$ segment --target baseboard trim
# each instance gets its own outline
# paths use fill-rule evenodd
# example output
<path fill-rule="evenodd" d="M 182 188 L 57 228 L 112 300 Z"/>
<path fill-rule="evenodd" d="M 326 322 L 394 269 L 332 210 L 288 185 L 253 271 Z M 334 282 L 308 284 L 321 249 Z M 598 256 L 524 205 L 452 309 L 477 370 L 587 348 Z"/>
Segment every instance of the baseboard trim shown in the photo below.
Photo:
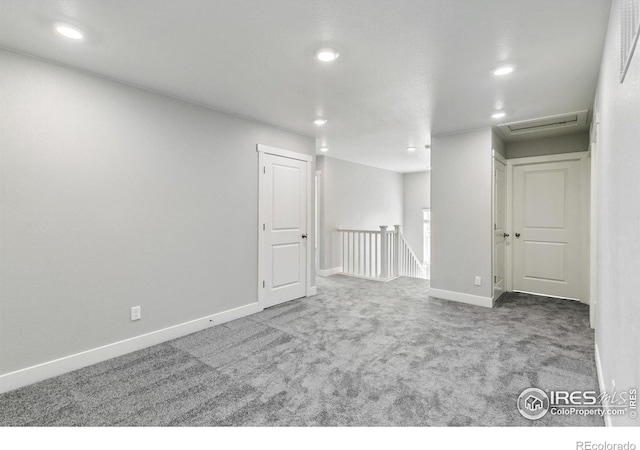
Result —
<path fill-rule="evenodd" d="M 0 393 L 6 392 L 76 370 L 100 362 L 174 339 L 217 325 L 241 318 L 262 311 L 258 303 L 253 303 L 244 306 L 179 324 L 131 338 L 64 357 L 12 372 L 0 376 Z"/>
<path fill-rule="evenodd" d="M 340 267 L 337 267 L 329 269 L 321 270 L 323 269 L 318 269 L 316 272 L 317 275 L 322 277 L 326 277 L 337 274 L 342 272 L 343 269 L 341 265 Z"/>
<path fill-rule="evenodd" d="M 493 299 L 490 297 L 485 297 L 462 293 L 431 288 L 429 290 L 429 296 L 436 298 L 454 301 L 482 307 L 493 308 Z"/>
<path fill-rule="evenodd" d="M 599 387 L 601 393 L 607 392 L 602 369 L 602 365 L 598 346 L 599 345 L 595 344 L 595 357 L 596 369 Z M 612 416 L 604 414 L 604 418 L 605 426 L 608 427 L 613 427 L 612 420 Z M 610 406 L 607 404 L 603 404 L 602 407 L 606 409 Z"/>
<path fill-rule="evenodd" d="M 307 293 L 307 297 L 313 296 L 317 295 L 317 286 L 312 286 L 308 288 Z"/>

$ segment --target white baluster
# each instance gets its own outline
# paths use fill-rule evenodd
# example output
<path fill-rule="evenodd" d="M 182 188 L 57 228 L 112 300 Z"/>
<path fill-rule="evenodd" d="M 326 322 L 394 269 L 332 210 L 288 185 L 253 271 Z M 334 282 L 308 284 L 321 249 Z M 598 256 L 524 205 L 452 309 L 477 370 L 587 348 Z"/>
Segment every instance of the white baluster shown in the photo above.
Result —
<path fill-rule="evenodd" d="M 389 274 L 389 270 L 388 263 L 389 265 L 388 244 L 388 237 L 387 226 L 380 226 L 381 233 L 381 240 L 380 244 L 381 256 L 380 254 L 381 263 L 380 278 L 384 279 L 388 278 Z"/>

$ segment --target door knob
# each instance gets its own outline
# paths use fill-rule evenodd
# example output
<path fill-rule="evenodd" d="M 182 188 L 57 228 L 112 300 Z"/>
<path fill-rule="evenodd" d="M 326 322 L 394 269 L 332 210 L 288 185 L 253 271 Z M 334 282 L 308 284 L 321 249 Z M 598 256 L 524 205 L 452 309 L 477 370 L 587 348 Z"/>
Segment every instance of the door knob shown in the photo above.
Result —
<path fill-rule="evenodd" d="M 515 233 L 515 237 L 518 238 L 520 237 L 520 233 Z"/>
<path fill-rule="evenodd" d="M 305 233 L 306 234 L 302 234 L 302 238 L 307 239 L 308 235 Z"/>
<path fill-rule="evenodd" d="M 503 236 L 505 238 L 507 238 L 511 235 L 508 233 L 504 233 Z"/>

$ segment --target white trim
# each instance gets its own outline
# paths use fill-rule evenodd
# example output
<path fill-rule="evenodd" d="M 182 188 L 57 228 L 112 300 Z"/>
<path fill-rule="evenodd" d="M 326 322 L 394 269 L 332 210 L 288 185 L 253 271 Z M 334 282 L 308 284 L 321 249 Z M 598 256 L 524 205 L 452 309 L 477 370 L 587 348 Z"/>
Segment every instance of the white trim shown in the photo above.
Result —
<path fill-rule="evenodd" d="M 427 291 L 430 297 L 454 301 L 467 304 L 489 308 L 493 308 L 493 298 L 489 297 L 485 297 L 462 293 L 431 288 Z"/>
<path fill-rule="evenodd" d="M 110 359 L 200 331 L 207 328 L 263 311 L 257 302 L 247 305 L 179 324 L 131 338 L 120 341 L 71 355 L 8 373 L 0 376 L 0 393 L 9 391 Z"/>
<path fill-rule="evenodd" d="M 257 151 L 262 153 L 266 153 L 298 160 L 309 162 L 313 162 L 313 156 L 311 155 L 296 152 L 277 148 L 261 144 L 257 144 Z"/>
<path fill-rule="evenodd" d="M 513 158 L 507 160 L 507 164 L 512 166 L 536 164 L 541 163 L 556 162 L 581 160 L 589 155 L 587 151 L 580 151 L 582 152 L 577 152 L 558 154 L 538 156 L 531 157 Z"/>
<path fill-rule="evenodd" d="M 595 359 L 597 375 L 600 392 L 601 393 L 607 392 L 606 385 L 604 379 L 601 360 L 598 346 L 599 345 L 595 344 Z M 612 418 L 610 415 L 604 414 L 605 427 L 611 427 L 613 426 L 612 422 Z M 602 407 L 606 409 L 610 406 L 607 404 L 603 404 Z"/>
<path fill-rule="evenodd" d="M 513 224 L 513 206 L 512 208 L 513 200 L 513 166 L 509 159 L 507 160 L 506 171 L 506 215 L 505 232 L 514 237 Z M 512 256 L 512 245 L 506 245 L 505 270 L 505 291 L 509 292 L 513 292 L 512 265 L 513 267 Z"/>
<path fill-rule="evenodd" d="M 306 296 L 308 297 L 316 294 L 312 292 L 311 285 L 312 275 L 315 269 L 315 262 L 313 258 L 315 246 L 315 236 L 314 217 L 313 213 L 315 201 L 313 193 L 314 191 L 315 177 L 312 156 L 311 159 L 307 160 L 307 181 L 306 204 L 307 204 L 306 219 L 307 224 L 306 229 L 308 238 L 306 240 Z"/>
<path fill-rule="evenodd" d="M 589 152 L 590 156 L 589 160 L 590 164 L 589 187 L 589 244 L 588 248 L 589 258 L 589 271 L 588 275 L 589 287 L 590 321 L 591 328 L 596 329 L 597 315 L 598 266 L 598 248 L 597 244 L 598 228 L 597 224 L 598 198 L 597 194 L 599 186 L 598 171 L 597 172 L 599 153 L 598 145 L 599 123 L 599 114 L 597 100 L 594 100 L 593 115 L 593 119 L 591 127 Z"/>
<path fill-rule="evenodd" d="M 258 227 L 258 277 L 257 281 L 258 297 L 258 303 L 264 306 L 264 283 L 266 279 L 264 272 L 264 264 L 263 259 L 265 258 L 264 251 L 265 239 L 263 226 L 265 222 L 265 218 L 269 215 L 261 195 L 263 181 L 262 180 L 262 176 L 264 173 L 265 161 L 264 163 L 265 153 L 260 151 L 261 145 L 257 145 L 257 150 L 259 151 L 258 158 Z"/>
<path fill-rule="evenodd" d="M 316 272 L 317 275 L 322 277 L 326 277 L 334 275 L 343 272 L 343 267 L 341 266 L 337 267 L 323 270 L 324 269 L 318 269 Z"/>
<path fill-rule="evenodd" d="M 580 228 L 581 262 L 581 273 L 580 290 L 581 294 L 580 301 L 585 304 L 589 305 L 591 301 L 590 294 L 590 245 L 589 232 L 590 210 L 590 153 L 586 152 L 585 156 L 580 161 L 580 182 L 581 186 L 580 199 L 582 218 L 584 222 Z"/>
<path fill-rule="evenodd" d="M 507 265 L 507 249 L 510 245 L 506 238 L 504 238 L 505 265 L 503 283 L 503 290 L 497 298 L 495 290 L 495 261 L 496 231 L 495 227 L 496 221 L 496 195 L 495 188 L 496 182 L 495 178 L 496 174 L 496 160 L 504 165 L 505 179 L 505 183 L 504 187 L 505 193 L 505 211 L 503 228 L 503 232 L 507 232 L 509 225 L 507 213 L 507 209 L 509 185 L 507 177 L 508 171 L 507 159 L 494 150 L 492 150 L 492 156 L 491 197 L 491 219 L 490 228 L 492 233 L 491 268 L 491 275 L 492 297 L 495 303 L 504 293 L 508 291 L 510 272 Z"/>
<path fill-rule="evenodd" d="M 386 278 L 375 278 L 364 276 L 347 273 L 341 273 L 340 275 L 346 276 L 347 277 L 356 278 L 373 282 L 380 283 L 378 282 L 386 283 L 393 280 L 400 278 L 402 276 L 390 276 Z"/>
<path fill-rule="evenodd" d="M 313 296 L 317 295 L 317 286 L 312 286 L 308 288 L 307 293 L 307 297 Z"/>
<path fill-rule="evenodd" d="M 507 163 L 507 159 L 494 149 L 492 151 L 492 155 L 493 157 L 501 162 L 506 165 Z"/>

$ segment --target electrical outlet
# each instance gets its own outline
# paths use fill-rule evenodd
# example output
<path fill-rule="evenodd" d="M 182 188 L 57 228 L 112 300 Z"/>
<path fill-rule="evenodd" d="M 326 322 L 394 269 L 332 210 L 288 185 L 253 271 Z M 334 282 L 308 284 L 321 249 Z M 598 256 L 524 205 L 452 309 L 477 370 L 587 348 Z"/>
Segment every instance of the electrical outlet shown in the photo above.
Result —
<path fill-rule="evenodd" d="M 136 307 L 131 307 L 131 321 L 141 320 L 141 306 L 134 306 Z"/>
<path fill-rule="evenodd" d="M 480 276 L 476 276 L 475 279 L 475 285 L 477 286 L 481 286 L 481 278 Z"/>

